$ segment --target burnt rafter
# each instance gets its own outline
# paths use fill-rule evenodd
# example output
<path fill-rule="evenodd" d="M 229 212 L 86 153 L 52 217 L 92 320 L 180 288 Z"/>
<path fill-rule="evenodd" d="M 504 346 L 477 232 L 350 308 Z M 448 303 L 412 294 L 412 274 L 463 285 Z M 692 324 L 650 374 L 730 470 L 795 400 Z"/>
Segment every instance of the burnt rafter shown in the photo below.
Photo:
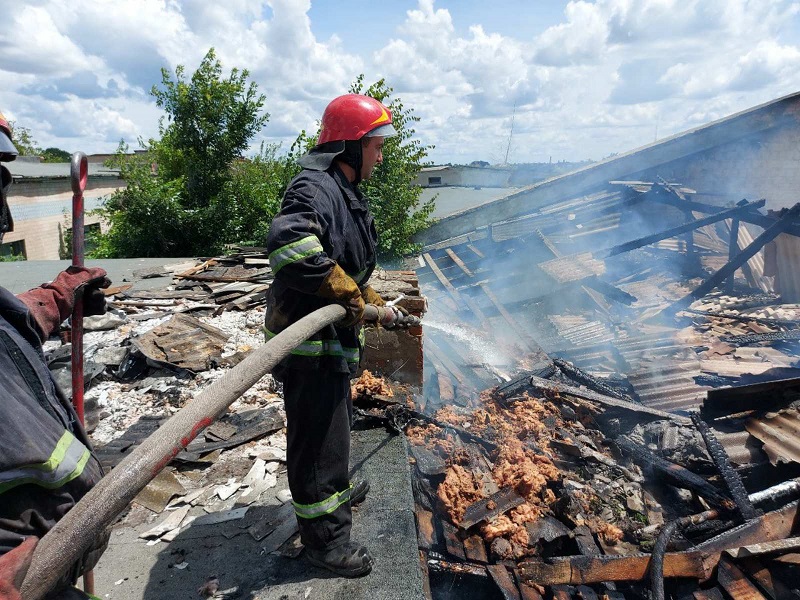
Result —
<path fill-rule="evenodd" d="M 621 244 L 593 253 L 594 258 L 608 258 L 620 254 L 666 239 L 730 218 L 742 215 L 764 206 L 766 200 L 759 200 L 725 210 L 719 211 L 709 216 L 691 221 L 678 226 Z M 680 208 L 688 208 L 684 206 Z"/>
<path fill-rule="evenodd" d="M 702 297 L 726 280 L 740 267 L 757 253 L 767 244 L 794 224 L 800 214 L 800 204 L 797 204 L 785 213 L 751 243 L 714 274 L 689 294 L 675 302 L 664 310 L 662 314 L 673 314 L 689 306 L 693 301 Z"/>

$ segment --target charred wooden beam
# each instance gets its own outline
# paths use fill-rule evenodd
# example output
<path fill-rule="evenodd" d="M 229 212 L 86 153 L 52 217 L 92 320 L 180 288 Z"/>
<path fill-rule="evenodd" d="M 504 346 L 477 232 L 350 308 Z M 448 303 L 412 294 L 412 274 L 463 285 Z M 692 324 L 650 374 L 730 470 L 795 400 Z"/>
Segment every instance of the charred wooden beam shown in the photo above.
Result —
<path fill-rule="evenodd" d="M 637 301 L 636 297 L 607 282 L 601 280 L 596 276 L 590 276 L 582 281 L 583 286 L 590 288 L 606 297 L 607 299 L 615 301 L 628 306 Z"/>
<path fill-rule="evenodd" d="M 623 253 L 666 239 L 730 218 L 734 217 L 764 206 L 766 200 L 760 200 L 718 212 L 710 216 L 690 221 L 679 226 L 646 236 L 603 250 L 592 253 L 597 258 L 608 258 Z M 680 207 L 684 210 L 688 207 Z"/>
<path fill-rule="evenodd" d="M 733 260 L 739 250 L 738 242 L 740 222 L 739 218 L 733 218 L 731 222 L 729 244 L 728 262 L 729 261 Z M 728 294 L 732 293 L 733 291 L 735 280 L 735 271 L 727 280 L 725 289 Z"/>
<path fill-rule="evenodd" d="M 722 557 L 719 562 L 718 566 L 717 579 L 721 587 L 735 600 L 766 600 L 765 596 L 761 593 L 755 585 L 748 579 L 742 571 L 727 558 Z"/>
<path fill-rule="evenodd" d="M 486 321 L 485 316 L 475 302 L 469 296 L 460 294 L 450 281 L 444 274 L 429 253 L 423 254 L 424 259 L 438 280 L 456 303 L 458 307 L 465 307 L 472 311 L 478 320 L 483 325 Z"/>
<path fill-rule="evenodd" d="M 519 563 L 520 579 L 545 585 L 566 584 L 578 585 L 604 582 L 635 581 L 644 579 L 647 575 L 651 559 L 650 554 L 638 554 L 630 556 L 613 556 L 609 555 L 591 556 L 554 557 L 549 559 L 530 559 Z M 710 576 L 721 552 L 687 552 L 666 554 L 664 560 L 664 577 L 669 578 L 676 577 L 705 579 Z"/>
<path fill-rule="evenodd" d="M 499 590 L 504 600 L 521 600 L 520 592 L 510 573 L 503 564 L 494 564 L 486 567 L 489 574 Z"/>
<path fill-rule="evenodd" d="M 752 557 L 768 554 L 781 553 L 800 550 L 800 537 L 791 537 L 786 539 L 749 545 L 734 550 L 726 551 L 729 555 L 735 558 Z"/>
<path fill-rule="evenodd" d="M 769 326 L 778 327 L 796 327 L 800 325 L 797 320 L 757 317 L 749 315 L 737 314 L 729 314 L 716 311 L 708 311 L 693 309 L 683 309 L 688 313 L 706 317 L 713 317 L 732 320 L 746 323 L 753 322 Z"/>
<path fill-rule="evenodd" d="M 458 256 L 452 248 L 446 248 L 445 251 L 447 254 L 460 269 L 469 277 L 474 277 L 474 275 L 470 269 L 466 265 L 462 259 Z"/>
<path fill-rule="evenodd" d="M 488 563 L 488 556 L 486 550 L 486 545 L 482 536 L 475 534 L 465 538 L 463 541 L 464 550 L 467 561 L 474 563 Z"/>
<path fill-rule="evenodd" d="M 480 522 L 486 520 L 490 520 L 524 503 L 525 499 L 521 496 L 512 488 L 507 488 L 497 492 L 488 498 L 482 499 L 474 503 L 467 508 L 463 517 L 459 523 L 460 527 L 467 529 Z"/>
<path fill-rule="evenodd" d="M 433 552 L 429 552 L 427 564 L 429 571 L 435 572 L 446 573 L 456 575 L 470 575 L 484 578 L 488 577 L 485 565 L 479 565 L 466 562 L 462 563 L 458 563 L 444 560 L 442 556 Z"/>
<path fill-rule="evenodd" d="M 495 389 L 495 394 L 502 399 L 506 399 L 518 395 L 531 388 L 530 377 L 535 376 L 547 379 L 555 373 L 554 361 L 548 361 L 537 363 L 532 370 L 526 372 L 499 386 Z"/>
<path fill-rule="evenodd" d="M 466 561 L 466 557 L 463 545 L 458 535 L 458 529 L 450 523 L 446 521 L 442 521 L 442 526 L 446 550 L 451 556 L 455 557 L 461 561 Z"/>
<path fill-rule="evenodd" d="M 553 363 L 565 374 L 571 379 L 601 394 L 622 400 L 631 401 L 630 398 L 619 392 L 595 377 L 584 371 L 570 362 L 560 358 L 554 358 Z"/>
<path fill-rule="evenodd" d="M 757 515 L 755 508 L 748 498 L 748 494 L 738 473 L 731 465 L 726 451 L 706 422 L 697 413 L 693 413 L 690 417 L 704 440 L 707 450 L 724 482 L 729 493 L 736 506 L 735 510 L 742 521 L 749 520 Z"/>
<path fill-rule="evenodd" d="M 658 195 L 648 195 L 648 199 L 662 204 L 666 204 L 681 209 L 685 208 L 693 211 L 705 214 L 714 214 L 719 212 L 720 206 L 689 200 L 682 201 L 672 194 L 660 194 Z M 742 222 L 753 224 L 766 229 L 772 226 L 776 221 L 776 217 L 764 215 L 754 210 L 738 215 L 738 219 Z M 786 233 L 800 237 L 800 224 L 792 224 L 787 227 Z"/>
<path fill-rule="evenodd" d="M 800 378 L 792 378 L 748 385 L 713 389 L 707 391 L 707 396 L 701 408 L 702 413 L 706 419 L 754 410 L 766 411 L 785 406 L 800 395 Z"/>
<path fill-rule="evenodd" d="M 544 600 L 544 598 L 537 587 L 526 583 L 523 583 L 516 568 L 513 572 L 515 581 L 517 584 L 522 600 Z"/>
<path fill-rule="evenodd" d="M 795 501 L 775 511 L 765 514 L 698 545 L 692 551 L 667 553 L 664 559 L 664 577 L 686 577 L 704 580 L 710 576 L 725 551 L 754 543 L 784 539 L 790 535 L 798 516 L 798 502 Z M 652 557 L 648 553 L 629 556 L 577 556 L 546 559 L 528 559 L 519 564 L 520 577 L 522 581 L 534 582 L 543 585 L 568 584 L 586 584 L 610 581 L 630 581 L 641 580 L 647 575 Z"/>
<path fill-rule="evenodd" d="M 554 394 L 566 394 L 586 400 L 596 402 L 607 408 L 611 408 L 632 413 L 639 418 L 645 418 L 651 420 L 667 419 L 684 423 L 688 423 L 689 419 L 663 411 L 644 406 L 633 402 L 610 397 L 606 395 L 534 376 L 530 376 L 530 385 L 537 389 Z"/>
<path fill-rule="evenodd" d="M 794 222 L 800 212 L 800 204 L 797 204 L 777 220 L 750 244 L 719 270 L 689 294 L 675 302 L 662 312 L 662 314 L 673 315 L 680 310 L 689 306 L 693 301 L 702 297 L 719 285 L 737 270 L 741 266 L 756 254 L 764 246 L 789 228 Z"/>
<path fill-rule="evenodd" d="M 711 503 L 723 509 L 730 510 L 733 506 L 732 502 L 704 478 L 675 463 L 666 460 L 654 454 L 644 446 L 633 442 L 625 436 L 620 436 L 614 441 L 620 449 L 642 467 L 652 469 L 661 477 L 664 482 L 679 488 L 692 490 Z"/>
<path fill-rule="evenodd" d="M 791 597 L 791 593 L 787 585 L 782 581 L 773 575 L 771 571 L 759 560 L 755 558 L 749 558 L 737 561 L 737 565 L 752 579 L 757 582 L 761 589 L 773 600 L 780 600 Z"/>

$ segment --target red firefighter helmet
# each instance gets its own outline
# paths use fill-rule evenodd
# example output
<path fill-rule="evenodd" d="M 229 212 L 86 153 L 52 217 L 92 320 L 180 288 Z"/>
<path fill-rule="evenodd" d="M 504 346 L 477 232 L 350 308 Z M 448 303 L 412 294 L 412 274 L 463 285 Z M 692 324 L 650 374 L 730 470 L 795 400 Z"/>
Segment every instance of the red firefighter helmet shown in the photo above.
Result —
<path fill-rule="evenodd" d="M 19 153 L 13 144 L 12 139 L 12 134 L 10 126 L 8 122 L 2 113 L 0 113 L 0 161 L 13 161 Z"/>
<path fill-rule="evenodd" d="M 377 100 L 368 96 L 357 94 L 348 94 L 336 98 L 329 103 L 323 114 L 318 144 L 336 141 L 358 140 L 364 137 L 388 137 L 398 134 L 392 124 L 392 115 L 390 110 Z"/>

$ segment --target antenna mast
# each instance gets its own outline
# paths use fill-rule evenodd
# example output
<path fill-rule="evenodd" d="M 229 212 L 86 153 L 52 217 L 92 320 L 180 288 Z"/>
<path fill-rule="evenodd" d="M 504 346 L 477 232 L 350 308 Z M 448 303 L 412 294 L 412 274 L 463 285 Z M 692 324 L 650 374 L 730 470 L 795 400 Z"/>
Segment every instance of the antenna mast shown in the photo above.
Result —
<path fill-rule="evenodd" d="M 515 117 L 516 105 L 516 100 L 513 107 L 512 118 L 509 137 L 506 151 L 505 156 L 504 165 L 508 165 L 508 160 L 513 134 L 513 130 Z"/>

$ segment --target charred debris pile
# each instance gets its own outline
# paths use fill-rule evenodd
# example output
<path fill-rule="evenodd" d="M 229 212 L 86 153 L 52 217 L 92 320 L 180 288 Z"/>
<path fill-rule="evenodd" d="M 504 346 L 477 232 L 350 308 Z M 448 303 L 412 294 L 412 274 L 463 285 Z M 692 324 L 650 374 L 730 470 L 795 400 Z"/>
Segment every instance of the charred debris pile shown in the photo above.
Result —
<path fill-rule="evenodd" d="M 800 266 L 800 205 L 776 214 L 762 212 L 763 200 L 719 207 L 693 199 L 693 191 L 668 182 L 613 182 L 604 189 L 425 248 L 417 271 L 430 307 L 425 323 L 425 389 L 412 409 L 385 396 L 362 394 L 362 408 L 374 417 L 382 415 L 407 436 L 413 465 L 419 546 L 436 598 L 460 589 L 458 597 L 549 598 L 796 598 L 798 550 L 797 497 L 800 378 L 800 307 L 792 275 Z"/>

